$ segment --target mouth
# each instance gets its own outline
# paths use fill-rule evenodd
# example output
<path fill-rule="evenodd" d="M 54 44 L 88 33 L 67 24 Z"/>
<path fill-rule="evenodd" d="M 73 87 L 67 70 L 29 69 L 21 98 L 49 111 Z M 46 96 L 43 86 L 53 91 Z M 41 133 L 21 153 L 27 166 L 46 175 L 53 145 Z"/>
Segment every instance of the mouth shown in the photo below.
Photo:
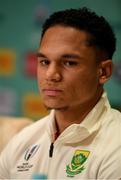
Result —
<path fill-rule="evenodd" d="M 47 89 L 49 88 L 41 90 L 43 91 L 43 92 L 46 96 L 50 96 L 54 97 L 60 95 L 61 92 L 62 94 L 62 90 L 58 89 L 54 88 L 56 89 Z"/>

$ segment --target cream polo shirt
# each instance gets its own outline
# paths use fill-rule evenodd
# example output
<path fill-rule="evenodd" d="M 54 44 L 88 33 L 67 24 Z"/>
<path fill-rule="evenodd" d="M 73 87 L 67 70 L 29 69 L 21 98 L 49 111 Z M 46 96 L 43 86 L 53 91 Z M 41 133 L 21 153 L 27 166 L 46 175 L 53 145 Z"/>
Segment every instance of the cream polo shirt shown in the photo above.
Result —
<path fill-rule="evenodd" d="M 0 179 L 31 179 L 34 174 L 46 174 L 48 179 L 111 179 L 121 179 L 121 113 L 116 110 L 112 109 L 109 104 L 107 97 L 105 92 L 100 100 L 92 110 L 87 116 L 81 124 L 74 124 L 70 126 L 54 141 L 53 136 L 56 130 L 54 123 L 54 110 L 49 115 L 26 128 L 13 138 L 2 153 L 0 159 Z M 52 147 L 52 142 L 54 142 L 54 147 Z M 50 150 L 50 145 L 51 147 L 51 153 Z"/>

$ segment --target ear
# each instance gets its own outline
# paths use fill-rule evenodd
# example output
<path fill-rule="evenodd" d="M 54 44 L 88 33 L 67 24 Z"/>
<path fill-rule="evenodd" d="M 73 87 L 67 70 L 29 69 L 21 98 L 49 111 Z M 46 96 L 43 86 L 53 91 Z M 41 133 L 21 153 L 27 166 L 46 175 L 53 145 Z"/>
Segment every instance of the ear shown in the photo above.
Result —
<path fill-rule="evenodd" d="M 108 81 L 112 74 L 113 66 L 112 60 L 109 59 L 109 60 L 102 61 L 100 64 L 99 71 L 99 83 L 102 84 L 103 84 L 107 81 Z"/>

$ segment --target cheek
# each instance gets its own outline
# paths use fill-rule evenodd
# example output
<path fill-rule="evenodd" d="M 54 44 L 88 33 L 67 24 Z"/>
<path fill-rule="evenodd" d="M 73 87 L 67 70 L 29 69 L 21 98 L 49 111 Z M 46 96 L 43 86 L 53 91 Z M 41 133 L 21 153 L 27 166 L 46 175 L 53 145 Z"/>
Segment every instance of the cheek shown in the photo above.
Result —
<path fill-rule="evenodd" d="M 45 76 L 43 72 L 40 68 L 37 68 L 37 78 L 39 83 L 41 83 L 41 82 Z"/>
<path fill-rule="evenodd" d="M 41 88 L 43 83 L 43 76 L 41 72 L 39 71 L 37 71 L 37 80 L 38 88 L 41 92 Z"/>
<path fill-rule="evenodd" d="M 91 76 L 89 72 L 89 74 L 87 73 L 83 73 L 83 75 L 78 74 L 77 78 L 74 78 L 71 82 L 70 87 L 69 89 L 74 93 L 72 94 L 78 95 L 79 95 L 79 96 L 84 94 L 91 93 L 96 90 L 99 83 L 98 82 L 98 78 L 95 73 L 94 76 L 92 73 Z"/>
<path fill-rule="evenodd" d="M 78 78 L 77 76 L 77 78 L 72 75 L 71 74 L 70 79 L 67 79 L 66 82 L 64 82 L 65 91 L 67 96 L 71 98 L 73 98 L 79 95 L 80 92 L 82 88 L 82 84 L 84 83 L 83 78 Z"/>

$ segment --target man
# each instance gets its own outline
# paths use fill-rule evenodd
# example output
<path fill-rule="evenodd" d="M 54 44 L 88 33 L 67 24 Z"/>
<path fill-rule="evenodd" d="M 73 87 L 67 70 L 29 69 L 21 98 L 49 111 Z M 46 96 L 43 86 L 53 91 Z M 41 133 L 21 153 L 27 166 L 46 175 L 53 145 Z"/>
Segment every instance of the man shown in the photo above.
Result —
<path fill-rule="evenodd" d="M 103 88 L 104 83 L 109 79 L 112 73 L 112 57 L 115 50 L 115 36 L 108 22 L 101 16 L 101 17 L 86 8 L 82 8 L 80 9 L 70 9 L 54 13 L 47 19 L 43 27 L 41 40 L 37 55 L 38 59 L 38 64 L 37 71 L 39 91 L 42 96 L 44 105 L 49 109 L 53 109 L 48 116 L 28 127 L 16 136 L 9 144 L 2 154 L 0 160 L 0 178 L 3 179 L 9 178 L 14 179 L 30 179 L 34 176 L 39 175 L 46 175 L 48 179 L 121 179 L 121 113 L 111 108 L 107 98 L 106 93 Z"/>

